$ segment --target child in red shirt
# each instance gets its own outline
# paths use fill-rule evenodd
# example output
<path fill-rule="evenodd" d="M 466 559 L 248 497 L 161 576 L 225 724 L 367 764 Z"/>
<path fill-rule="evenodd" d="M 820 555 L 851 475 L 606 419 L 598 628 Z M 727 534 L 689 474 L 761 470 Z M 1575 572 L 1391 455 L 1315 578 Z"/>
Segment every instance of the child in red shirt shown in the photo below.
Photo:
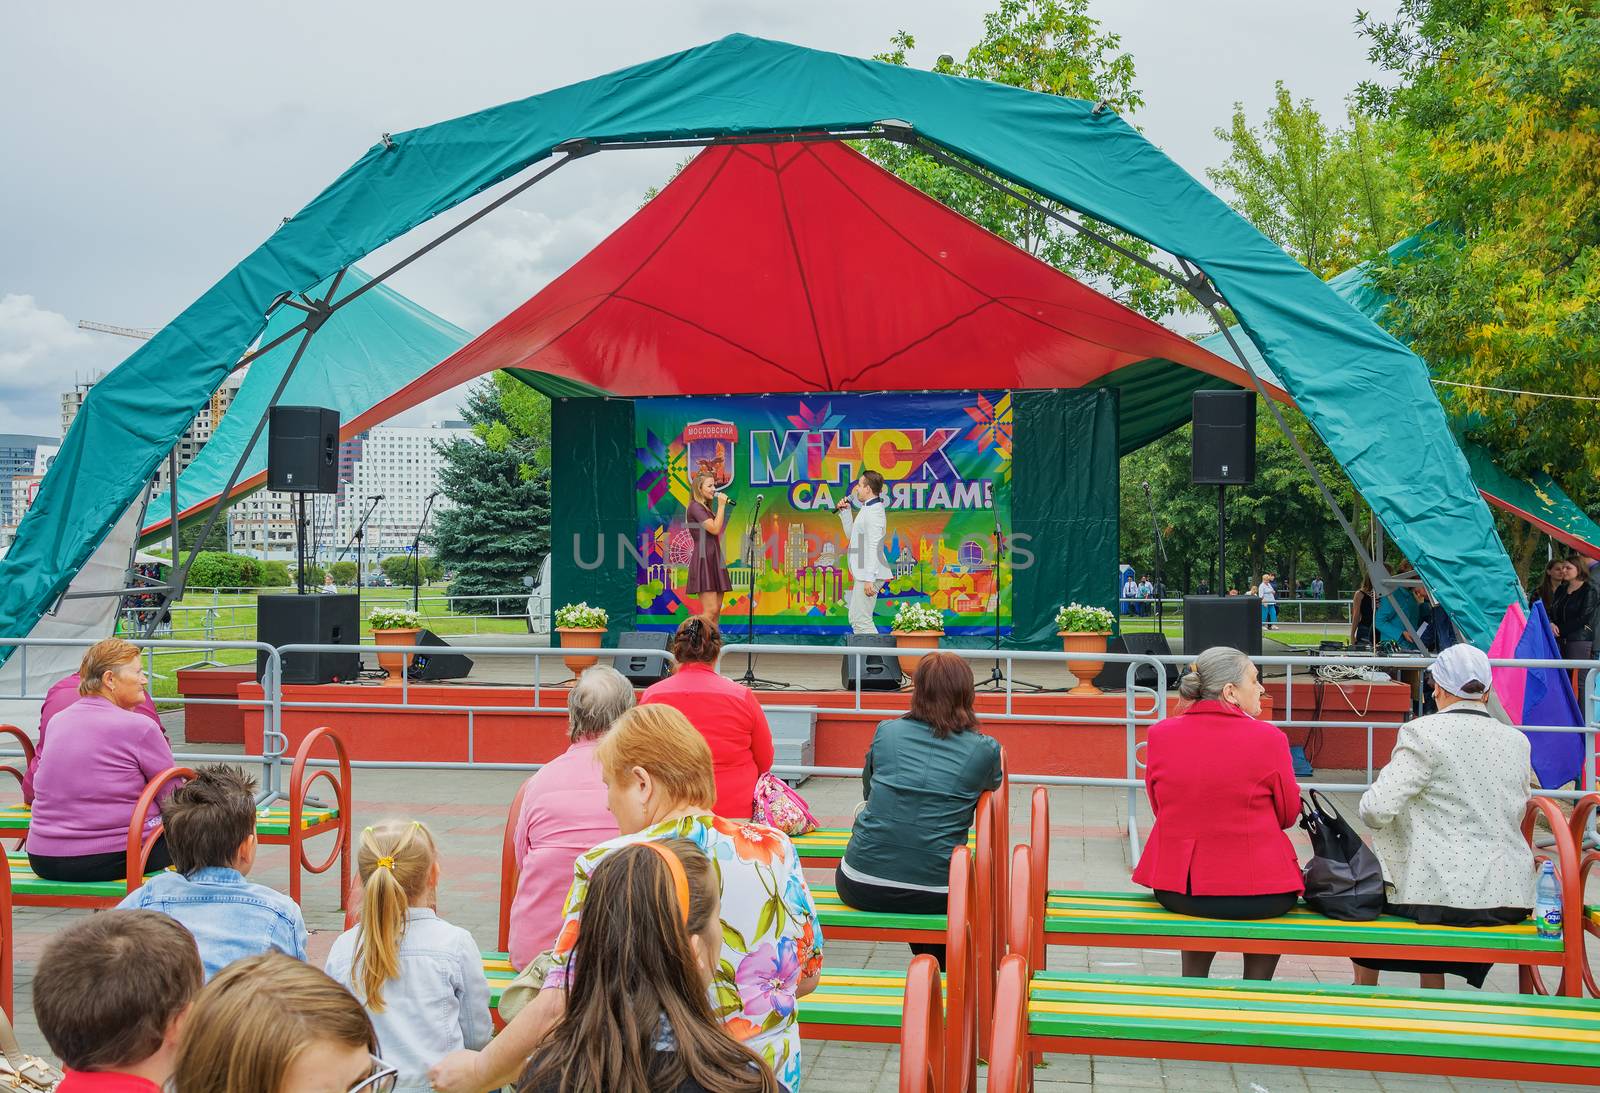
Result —
<path fill-rule="evenodd" d="M 80 921 L 58 932 L 44 948 L 34 980 L 33 1003 L 39 1028 L 66 1071 L 56 1093 L 158 1093 L 172 1074 L 184 1018 L 204 979 L 195 939 L 176 920 L 154 911 L 111 910 Z"/>

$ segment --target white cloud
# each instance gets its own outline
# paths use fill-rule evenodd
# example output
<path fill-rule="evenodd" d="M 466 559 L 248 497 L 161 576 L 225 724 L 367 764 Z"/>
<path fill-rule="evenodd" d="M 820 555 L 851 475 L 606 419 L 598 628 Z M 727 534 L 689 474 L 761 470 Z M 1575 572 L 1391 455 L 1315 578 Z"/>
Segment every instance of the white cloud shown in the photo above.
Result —
<path fill-rule="evenodd" d="M 0 297 L 0 430 L 48 435 L 59 434 L 59 395 L 80 380 L 88 380 L 113 366 L 136 345 L 109 335 L 85 333 L 69 317 L 42 307 L 31 294 L 8 293 Z"/>

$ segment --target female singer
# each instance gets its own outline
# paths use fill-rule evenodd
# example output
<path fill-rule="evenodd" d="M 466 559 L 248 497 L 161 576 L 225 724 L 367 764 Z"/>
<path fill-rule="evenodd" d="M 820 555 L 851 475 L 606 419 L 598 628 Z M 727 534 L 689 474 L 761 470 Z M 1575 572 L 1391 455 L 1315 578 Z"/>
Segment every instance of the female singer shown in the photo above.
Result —
<path fill-rule="evenodd" d="M 687 591 L 699 597 L 700 607 L 698 612 L 714 623 L 719 621 L 724 593 L 732 588 L 723 560 L 721 536 L 726 526 L 727 498 L 716 490 L 716 478 L 711 472 L 699 472 L 693 476 L 687 517 L 692 539 Z"/>

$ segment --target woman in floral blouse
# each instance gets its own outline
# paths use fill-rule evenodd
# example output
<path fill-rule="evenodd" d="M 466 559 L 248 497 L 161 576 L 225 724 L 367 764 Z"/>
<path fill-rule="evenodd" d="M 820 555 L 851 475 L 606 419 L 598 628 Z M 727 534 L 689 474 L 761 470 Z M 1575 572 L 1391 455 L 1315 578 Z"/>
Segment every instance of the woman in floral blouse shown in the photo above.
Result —
<path fill-rule="evenodd" d="M 820 976 L 823 942 L 812 897 L 791 841 L 779 831 L 747 821 L 726 820 L 711 813 L 716 794 L 710 748 L 684 715 L 668 705 L 648 705 L 628 711 L 603 741 L 597 754 L 608 790 L 608 804 L 623 834 L 579 856 L 553 956 L 555 964 L 542 990 L 481 1053 L 457 1052 L 443 1060 L 430 1074 L 436 1089 L 448 1093 L 476 1093 L 514 1080 L 524 1061 L 562 1015 L 571 954 L 581 926 L 581 914 L 593 868 L 613 850 L 642 841 L 684 837 L 702 849 L 721 878 L 722 955 L 710 989 L 712 1009 L 730 1033 L 764 1058 L 788 1093 L 801 1086 L 797 1000 L 814 990 Z"/>

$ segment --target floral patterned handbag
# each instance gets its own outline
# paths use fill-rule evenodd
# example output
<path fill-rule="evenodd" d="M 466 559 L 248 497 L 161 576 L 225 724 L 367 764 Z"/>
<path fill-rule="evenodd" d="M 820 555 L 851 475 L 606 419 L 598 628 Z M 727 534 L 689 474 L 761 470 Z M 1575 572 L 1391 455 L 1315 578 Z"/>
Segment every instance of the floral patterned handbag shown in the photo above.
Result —
<path fill-rule="evenodd" d="M 777 829 L 791 836 L 804 835 L 816 829 L 818 824 L 803 797 L 793 788 L 770 772 L 765 772 L 758 778 L 754 791 L 751 816 L 754 821 Z"/>

